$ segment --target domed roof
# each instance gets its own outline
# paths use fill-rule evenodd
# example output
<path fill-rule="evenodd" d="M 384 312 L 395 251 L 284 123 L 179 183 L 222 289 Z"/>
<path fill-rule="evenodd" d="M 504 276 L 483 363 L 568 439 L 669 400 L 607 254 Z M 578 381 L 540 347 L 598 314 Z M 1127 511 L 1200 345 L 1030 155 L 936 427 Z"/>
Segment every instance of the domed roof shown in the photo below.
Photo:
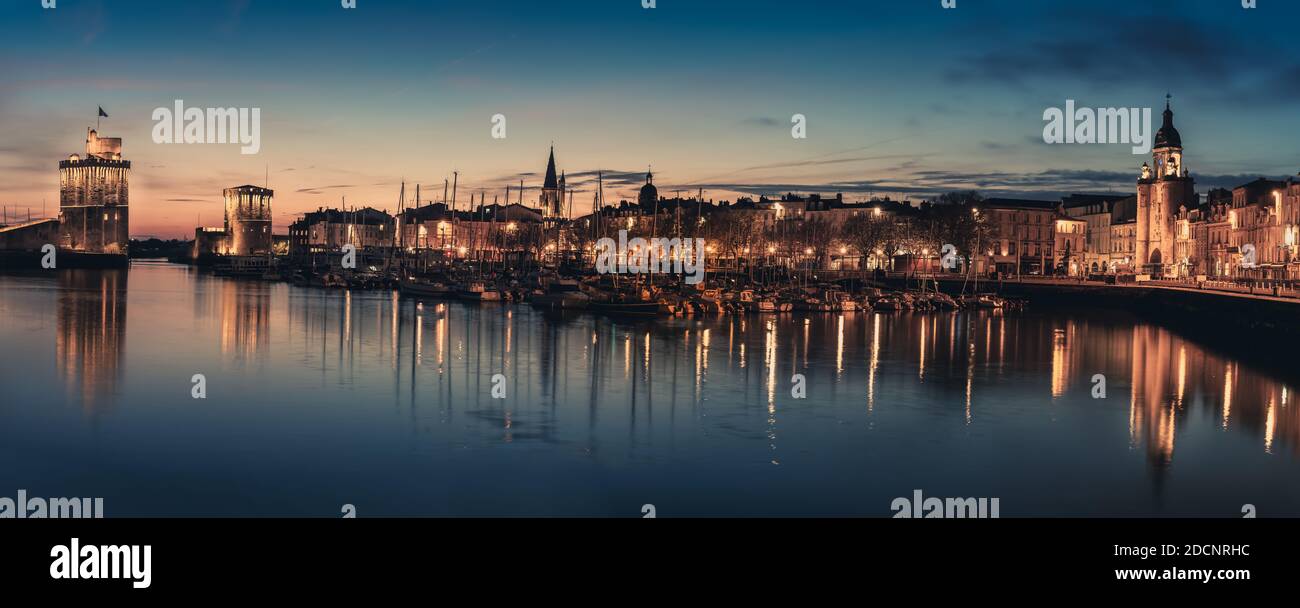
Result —
<path fill-rule="evenodd" d="M 1162 126 L 1155 135 L 1154 148 L 1173 147 L 1182 148 L 1181 136 L 1173 124 L 1173 113 L 1167 100 L 1167 107 L 1163 114 L 1163 121 Z"/>
<path fill-rule="evenodd" d="M 640 190 L 638 198 L 638 202 L 642 204 L 652 204 L 658 200 L 658 194 L 657 187 L 653 185 L 653 176 L 652 172 L 648 172 L 646 178 L 646 183 Z"/>

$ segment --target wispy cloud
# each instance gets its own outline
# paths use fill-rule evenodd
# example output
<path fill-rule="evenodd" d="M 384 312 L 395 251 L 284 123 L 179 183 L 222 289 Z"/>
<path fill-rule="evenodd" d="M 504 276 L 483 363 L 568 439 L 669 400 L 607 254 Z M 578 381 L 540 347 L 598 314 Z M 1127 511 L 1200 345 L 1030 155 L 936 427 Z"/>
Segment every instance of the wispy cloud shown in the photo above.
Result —
<path fill-rule="evenodd" d="M 294 192 L 309 194 L 321 194 L 325 190 L 344 189 L 358 187 L 353 184 L 344 184 L 342 185 L 333 185 L 325 186 L 305 187 L 299 188 Z"/>

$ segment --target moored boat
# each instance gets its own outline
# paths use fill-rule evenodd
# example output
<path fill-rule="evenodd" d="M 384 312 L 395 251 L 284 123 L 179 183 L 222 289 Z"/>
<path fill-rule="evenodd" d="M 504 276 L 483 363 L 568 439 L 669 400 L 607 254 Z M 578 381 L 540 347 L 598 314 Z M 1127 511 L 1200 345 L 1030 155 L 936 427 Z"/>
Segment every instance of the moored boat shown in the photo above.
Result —
<path fill-rule="evenodd" d="M 399 286 L 400 293 L 416 296 L 435 298 L 449 298 L 455 295 L 454 290 L 448 285 L 438 282 L 431 282 L 423 281 L 412 278 L 407 278 L 400 281 Z"/>
<path fill-rule="evenodd" d="M 770 313 L 777 312 L 776 302 L 772 299 L 756 295 L 753 290 L 744 290 L 739 293 L 738 301 L 743 309 L 748 312 L 757 313 Z"/>
<path fill-rule="evenodd" d="M 475 281 L 466 284 L 463 288 L 456 290 L 456 296 L 463 300 L 477 302 L 498 302 L 502 300 L 501 293 L 493 289 L 489 289 L 486 284 L 480 281 Z"/>
<path fill-rule="evenodd" d="M 545 291 L 529 295 L 529 301 L 534 307 L 553 309 L 567 309 L 578 310 L 587 308 L 591 301 L 591 297 L 582 291 L 578 281 L 570 279 L 558 279 L 550 283 Z"/>

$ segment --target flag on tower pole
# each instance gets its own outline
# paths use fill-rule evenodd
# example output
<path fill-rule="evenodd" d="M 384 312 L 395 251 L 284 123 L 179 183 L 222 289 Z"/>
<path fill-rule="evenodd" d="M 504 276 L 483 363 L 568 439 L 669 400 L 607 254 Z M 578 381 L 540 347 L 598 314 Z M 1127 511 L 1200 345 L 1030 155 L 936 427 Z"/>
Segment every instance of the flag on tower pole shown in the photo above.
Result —
<path fill-rule="evenodd" d="M 105 117 L 110 117 L 103 109 L 101 105 L 98 108 L 97 125 L 96 129 L 98 130 L 100 125 L 100 118 Z"/>

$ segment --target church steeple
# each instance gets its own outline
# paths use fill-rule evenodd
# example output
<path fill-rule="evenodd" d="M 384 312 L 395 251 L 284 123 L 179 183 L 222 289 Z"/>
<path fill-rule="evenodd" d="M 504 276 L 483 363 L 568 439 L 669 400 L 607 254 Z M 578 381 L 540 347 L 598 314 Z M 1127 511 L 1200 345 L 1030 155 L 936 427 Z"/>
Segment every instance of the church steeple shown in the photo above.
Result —
<path fill-rule="evenodd" d="M 563 208 L 563 200 L 565 187 L 565 178 L 561 175 L 557 175 L 554 147 L 552 144 L 550 151 L 547 169 L 539 201 L 539 206 L 544 218 L 557 218 L 561 216 Z"/>
<path fill-rule="evenodd" d="M 553 145 L 552 144 L 550 151 L 549 159 L 544 182 L 544 188 L 558 188 L 558 183 L 556 165 Z"/>

